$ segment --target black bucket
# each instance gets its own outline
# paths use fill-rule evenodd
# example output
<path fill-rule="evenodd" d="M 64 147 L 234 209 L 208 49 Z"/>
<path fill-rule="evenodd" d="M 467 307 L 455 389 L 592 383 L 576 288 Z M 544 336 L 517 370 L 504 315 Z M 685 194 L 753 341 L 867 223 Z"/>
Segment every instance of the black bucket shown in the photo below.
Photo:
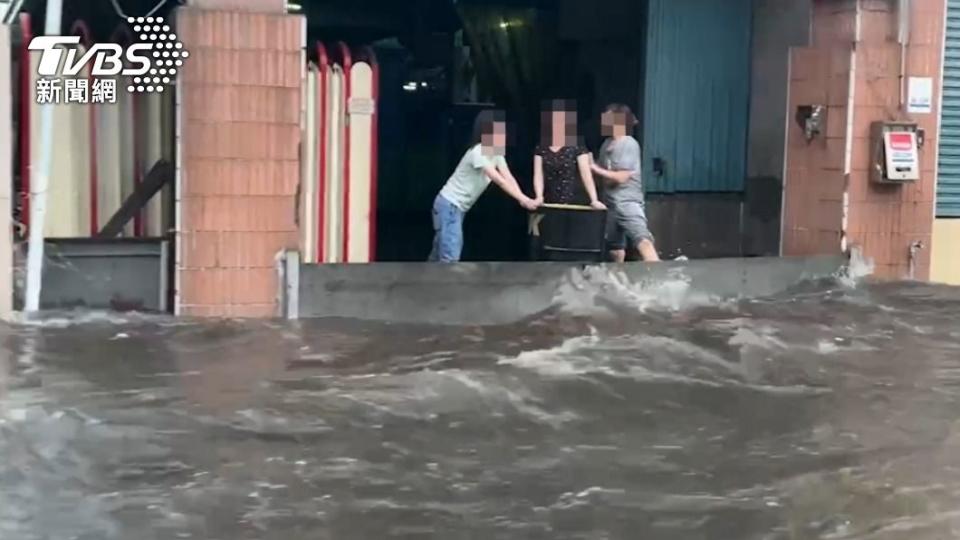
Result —
<path fill-rule="evenodd" d="M 528 233 L 531 239 L 531 259 L 535 261 L 603 262 L 605 258 L 605 249 L 606 212 L 583 206 L 553 205 L 545 205 L 530 215 Z"/>

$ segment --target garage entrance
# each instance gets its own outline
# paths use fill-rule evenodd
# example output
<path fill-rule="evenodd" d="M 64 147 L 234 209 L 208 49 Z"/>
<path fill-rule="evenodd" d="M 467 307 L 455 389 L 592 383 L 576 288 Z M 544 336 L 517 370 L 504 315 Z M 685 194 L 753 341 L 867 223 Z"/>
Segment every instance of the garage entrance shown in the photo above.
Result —
<path fill-rule="evenodd" d="M 422 2 L 412 20 L 396 14 L 347 16 L 348 9 L 329 2 L 310 13 L 311 37 L 354 40 L 364 32 L 372 39 L 382 69 L 378 212 L 378 261 L 420 261 L 429 250 L 432 234 L 429 216 L 433 198 L 465 150 L 473 118 L 484 107 L 506 108 L 512 127 L 508 161 L 525 190 L 532 191 L 532 151 L 539 137 L 539 106 L 544 98 L 574 99 L 578 105 L 580 133 L 586 147 L 595 152 L 600 146 L 599 111 L 609 102 L 627 102 L 642 120 L 635 135 L 644 147 L 645 185 L 651 196 L 651 213 L 668 257 L 697 247 L 697 234 L 674 234 L 673 229 L 684 226 L 681 207 L 698 214 L 706 206 L 708 218 L 734 227 L 733 239 L 726 231 L 710 241 L 728 243 L 693 255 L 740 255 L 740 215 L 747 170 L 747 134 L 750 108 L 752 0 L 614 0 L 592 4 L 581 0 L 489 2 L 491 1 Z M 525 215 L 510 198 L 492 188 L 467 216 L 464 260 L 519 261 L 526 257 Z M 353 27 L 321 21 L 357 21 Z M 367 13 L 390 11 L 386 3 Z M 701 219 L 701 230 L 717 229 Z"/>
<path fill-rule="evenodd" d="M 642 122 L 634 135 L 642 142 L 651 227 L 665 256 L 742 256 L 744 197 L 748 176 L 748 129 L 751 111 L 753 25 L 757 5 L 780 3 L 763 0 L 609 0 L 597 3 L 575 0 L 419 0 L 401 3 L 390 0 L 309 0 L 296 7 L 308 20 L 308 61 L 318 62 L 316 44 L 345 44 L 352 51 L 371 49 L 378 63 L 375 253 L 377 261 L 421 261 L 428 255 L 432 236 L 430 209 L 434 197 L 466 149 L 474 116 L 486 107 L 506 109 L 511 125 L 508 160 L 523 188 L 532 192 L 532 151 L 540 136 L 539 107 L 543 99 L 576 99 L 582 143 L 595 152 L 601 143 L 598 115 L 607 102 L 630 104 Z M 465 260 L 509 261 L 526 258 L 526 214 L 497 189 L 490 189 L 467 217 Z M 96 4 L 85 11 L 74 1 L 64 20 L 88 20 L 94 40 L 110 40 L 119 17 Z M 146 12 L 155 2 L 132 0 L 123 4 L 130 13 Z M 771 123 L 782 122 L 784 103 L 780 102 Z M 36 2 L 33 17 L 42 21 L 42 6 Z M 785 66 L 786 48 L 776 50 Z M 157 14 L 171 17 L 169 5 Z"/>

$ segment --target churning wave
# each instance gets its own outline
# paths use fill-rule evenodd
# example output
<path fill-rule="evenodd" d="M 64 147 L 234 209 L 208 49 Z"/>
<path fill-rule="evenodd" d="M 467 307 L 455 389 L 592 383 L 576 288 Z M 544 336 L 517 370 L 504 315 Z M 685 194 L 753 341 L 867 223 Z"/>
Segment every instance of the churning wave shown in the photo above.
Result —
<path fill-rule="evenodd" d="M 555 292 L 553 302 L 555 307 L 570 315 L 588 316 L 624 310 L 631 310 L 641 313 L 653 311 L 680 311 L 705 307 L 731 309 L 744 298 L 725 297 L 697 289 L 683 267 L 671 268 L 665 277 L 653 277 L 635 280 L 620 267 L 607 265 L 572 270 Z M 874 272 L 873 262 L 856 252 L 852 252 L 849 263 L 830 276 L 816 280 L 802 281 L 794 284 L 794 289 L 810 285 L 821 291 L 824 285 L 855 289 Z"/>
<path fill-rule="evenodd" d="M 676 269 L 665 279 L 633 280 L 622 270 L 609 266 L 591 266 L 582 270 L 572 271 L 555 293 L 553 301 L 555 306 L 571 315 L 591 315 L 608 312 L 614 306 L 626 307 L 641 312 L 652 310 L 667 310 L 676 311 L 696 307 L 729 305 L 730 301 L 717 296 L 694 290 L 689 279 L 681 269 Z"/>
<path fill-rule="evenodd" d="M 526 351 L 517 355 L 500 357 L 498 364 L 528 371 L 542 377 L 574 380 L 598 376 L 627 380 L 633 383 L 682 385 L 721 388 L 742 388 L 776 394 L 803 394 L 818 395 L 831 392 L 828 387 L 817 384 L 784 384 L 753 372 L 753 367 L 695 343 L 667 336 L 645 335 L 599 336 L 596 332 L 590 335 L 568 338 L 555 347 Z M 776 346 L 773 338 L 768 346 L 772 349 Z"/>
<path fill-rule="evenodd" d="M 14 540 L 53 538 L 261 538 L 265 540 L 447 538 L 547 538 L 559 540 L 642 538 L 813 538 L 941 540 L 960 531 L 960 335 L 956 326 L 960 289 L 914 284 L 861 285 L 857 267 L 766 299 L 726 299 L 700 294 L 681 270 L 658 281 L 636 282 L 612 268 L 595 267 L 577 273 L 555 292 L 556 309 L 513 324 L 461 326 L 328 320 L 291 322 L 177 321 L 131 315 L 63 314 L 25 328 L 6 327 L 0 365 L 0 538 Z"/>

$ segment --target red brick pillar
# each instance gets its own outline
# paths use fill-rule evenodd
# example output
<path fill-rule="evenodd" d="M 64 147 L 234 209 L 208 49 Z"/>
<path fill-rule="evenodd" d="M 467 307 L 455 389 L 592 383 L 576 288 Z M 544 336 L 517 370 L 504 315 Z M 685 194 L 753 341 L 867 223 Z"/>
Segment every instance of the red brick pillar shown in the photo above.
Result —
<path fill-rule="evenodd" d="M 178 314 L 200 316 L 268 317 L 278 314 L 276 256 L 282 249 L 297 247 L 296 195 L 299 178 L 300 108 L 305 32 L 304 18 L 285 14 L 283 1 L 196 0 L 176 13 L 177 34 L 188 53 L 178 91 L 179 160 L 178 173 L 176 288 Z"/>
<path fill-rule="evenodd" d="M 907 50 L 906 77 L 931 77 L 935 80 L 934 111 L 929 114 L 908 115 L 900 106 L 900 46 L 897 40 L 898 21 L 895 2 L 883 0 L 813 0 L 812 46 L 792 51 L 783 242 L 784 255 L 835 253 L 856 244 L 875 262 L 877 275 L 886 278 L 905 278 L 909 268 L 909 245 L 919 239 L 927 247 L 918 254 L 916 277 L 925 280 L 929 275 L 929 249 L 934 210 L 939 106 L 945 0 L 926 0 L 913 2 L 911 41 Z M 871 140 L 870 127 L 875 120 L 915 120 L 926 132 L 926 143 L 921 152 L 921 181 L 903 186 L 885 186 L 872 183 L 869 176 Z M 794 118 L 797 105 L 827 104 L 826 132 L 808 143 Z"/>
<path fill-rule="evenodd" d="M 851 57 L 853 52 L 855 17 L 855 2 L 814 1 L 812 45 L 791 50 L 787 148 L 782 249 L 785 255 L 804 255 L 841 252 L 843 240 L 843 203 L 846 178 L 844 171 L 847 137 L 849 89 L 851 85 Z M 802 105 L 826 105 L 826 123 L 820 135 L 809 142 L 795 119 L 797 108 Z"/>

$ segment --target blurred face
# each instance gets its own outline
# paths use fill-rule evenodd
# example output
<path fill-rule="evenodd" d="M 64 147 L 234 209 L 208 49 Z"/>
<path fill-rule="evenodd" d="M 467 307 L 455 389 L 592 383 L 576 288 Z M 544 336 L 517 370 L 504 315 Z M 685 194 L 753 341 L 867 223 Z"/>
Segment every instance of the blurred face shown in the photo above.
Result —
<path fill-rule="evenodd" d="M 577 116 L 575 110 L 575 106 L 572 102 L 564 101 L 554 101 L 551 110 L 541 112 L 542 124 L 550 126 L 550 143 L 555 146 L 572 146 L 577 144 L 576 140 L 577 128 Z"/>
<path fill-rule="evenodd" d="M 551 112 L 551 119 L 552 129 L 554 134 L 566 134 L 568 118 L 567 112 L 562 110 L 555 110 Z"/>
<path fill-rule="evenodd" d="M 603 136 L 613 136 L 614 132 L 615 120 L 615 113 L 608 111 L 601 114 L 601 128 Z"/>
<path fill-rule="evenodd" d="M 633 116 L 626 112 L 605 111 L 600 117 L 600 125 L 604 136 L 611 137 L 625 135 L 629 132 L 634 123 Z"/>
<path fill-rule="evenodd" d="M 492 149 L 495 155 L 504 155 L 507 143 L 506 124 L 502 122 L 494 122 L 489 131 L 483 133 L 481 142 L 483 147 Z"/>

